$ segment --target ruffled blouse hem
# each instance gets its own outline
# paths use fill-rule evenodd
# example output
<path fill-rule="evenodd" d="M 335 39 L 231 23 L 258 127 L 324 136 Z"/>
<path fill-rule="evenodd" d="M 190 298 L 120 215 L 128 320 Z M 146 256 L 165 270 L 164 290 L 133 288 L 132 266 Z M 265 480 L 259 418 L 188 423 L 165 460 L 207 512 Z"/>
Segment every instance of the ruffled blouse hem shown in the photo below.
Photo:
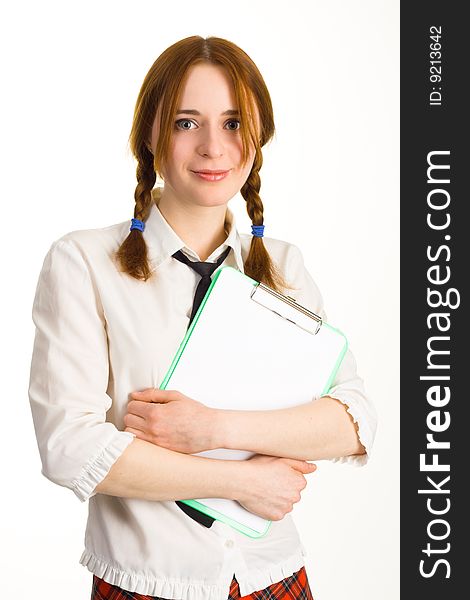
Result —
<path fill-rule="evenodd" d="M 82 554 L 79 562 L 98 577 L 113 585 L 120 587 L 124 590 L 141 594 L 179 600 L 226 600 L 229 592 L 231 577 L 229 582 L 212 585 L 202 582 L 189 582 L 171 579 L 159 579 L 143 574 L 125 572 L 118 568 L 112 566 L 85 549 Z M 261 590 L 292 575 L 304 565 L 304 557 L 306 553 L 302 545 L 299 552 L 285 561 L 281 564 L 271 566 L 267 571 L 258 570 L 248 573 L 245 580 L 242 573 L 237 573 L 241 596 L 248 595 L 255 591 Z"/>
<path fill-rule="evenodd" d="M 303 547 L 299 552 L 283 562 L 284 563 L 271 566 L 268 571 L 257 570 L 246 575 L 246 579 L 244 579 L 242 573 L 238 573 L 237 580 L 239 584 L 241 598 L 250 594 L 256 591 L 262 590 L 273 584 L 281 581 L 286 578 L 291 576 L 299 570 L 305 565 L 304 557 L 306 553 Z"/>

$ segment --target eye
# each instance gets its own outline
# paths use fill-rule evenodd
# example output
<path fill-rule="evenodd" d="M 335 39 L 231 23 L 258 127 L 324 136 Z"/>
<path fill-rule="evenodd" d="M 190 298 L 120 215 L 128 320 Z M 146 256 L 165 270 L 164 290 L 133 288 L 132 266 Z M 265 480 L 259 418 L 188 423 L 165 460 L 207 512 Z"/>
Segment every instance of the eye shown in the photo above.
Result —
<path fill-rule="evenodd" d="M 177 129 L 184 130 L 188 130 L 192 129 L 190 125 L 195 124 L 192 120 L 188 119 L 180 119 L 175 122 L 175 126 Z"/>
<path fill-rule="evenodd" d="M 240 129 L 240 121 L 236 119 L 232 119 L 227 122 L 227 125 L 235 125 L 235 127 L 229 127 L 230 130 L 235 131 L 239 129 Z"/>

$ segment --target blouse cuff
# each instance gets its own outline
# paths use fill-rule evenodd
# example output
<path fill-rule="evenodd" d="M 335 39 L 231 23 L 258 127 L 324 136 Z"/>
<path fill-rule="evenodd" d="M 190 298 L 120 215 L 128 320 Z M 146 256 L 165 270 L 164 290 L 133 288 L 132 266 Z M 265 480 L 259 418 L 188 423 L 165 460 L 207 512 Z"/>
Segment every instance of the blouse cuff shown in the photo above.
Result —
<path fill-rule="evenodd" d="M 334 389 L 323 395 L 337 400 L 344 404 L 348 413 L 352 416 L 354 422 L 358 428 L 357 433 L 358 437 L 366 452 L 363 454 L 344 456 L 331 459 L 331 462 L 347 463 L 358 467 L 366 465 L 370 458 L 374 435 L 364 415 L 363 408 L 362 410 L 354 400 L 350 391 L 343 393 L 339 390 L 335 391 Z"/>
<path fill-rule="evenodd" d="M 78 498 L 83 502 L 97 494 L 92 490 L 105 478 L 112 466 L 136 436 L 130 432 L 117 431 L 116 435 L 111 441 L 109 445 L 102 450 L 100 454 L 91 460 L 88 464 L 84 466 L 80 474 L 72 483 L 72 489 Z"/>

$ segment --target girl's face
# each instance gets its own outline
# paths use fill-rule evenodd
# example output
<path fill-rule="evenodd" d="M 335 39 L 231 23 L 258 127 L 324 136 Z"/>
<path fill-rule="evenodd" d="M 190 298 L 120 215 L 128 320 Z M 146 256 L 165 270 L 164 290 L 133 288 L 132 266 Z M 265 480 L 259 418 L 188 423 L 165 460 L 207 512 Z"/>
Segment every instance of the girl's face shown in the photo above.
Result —
<path fill-rule="evenodd" d="M 176 116 L 166 164 L 162 167 L 165 195 L 177 201 L 209 207 L 225 204 L 239 191 L 245 182 L 252 168 L 255 152 L 251 148 L 248 162 L 241 168 L 242 144 L 239 128 L 240 124 L 233 86 L 223 68 L 212 64 L 202 63 L 190 67 Z M 158 127 L 159 113 L 157 113 L 152 130 L 151 146 L 155 150 L 158 137 Z"/>

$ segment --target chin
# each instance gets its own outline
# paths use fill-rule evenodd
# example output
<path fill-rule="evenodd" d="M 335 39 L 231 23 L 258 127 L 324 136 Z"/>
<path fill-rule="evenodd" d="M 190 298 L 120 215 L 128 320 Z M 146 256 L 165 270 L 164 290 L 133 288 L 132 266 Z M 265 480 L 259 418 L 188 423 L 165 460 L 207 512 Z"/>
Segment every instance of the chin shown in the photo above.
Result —
<path fill-rule="evenodd" d="M 194 202 L 201 206 L 217 206 L 226 205 L 231 198 L 233 197 L 234 193 L 232 195 L 229 191 L 215 190 L 208 190 L 205 192 L 201 192 L 196 195 L 193 195 Z"/>

